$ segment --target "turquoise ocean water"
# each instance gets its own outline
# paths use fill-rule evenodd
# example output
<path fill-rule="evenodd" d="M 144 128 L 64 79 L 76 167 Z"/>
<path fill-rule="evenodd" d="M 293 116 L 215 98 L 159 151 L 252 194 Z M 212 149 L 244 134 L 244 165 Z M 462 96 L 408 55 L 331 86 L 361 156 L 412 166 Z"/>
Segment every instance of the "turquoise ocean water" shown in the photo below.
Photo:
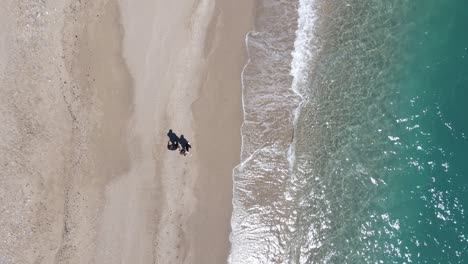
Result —
<path fill-rule="evenodd" d="M 260 18 L 247 40 L 251 60 L 243 73 L 245 122 L 243 128 L 242 162 L 234 171 L 234 202 L 231 263 L 468 263 L 468 182 L 468 0 L 404 0 L 387 1 L 379 0 L 329 1 L 325 4 L 308 0 L 284 2 L 264 0 L 259 4 Z"/>

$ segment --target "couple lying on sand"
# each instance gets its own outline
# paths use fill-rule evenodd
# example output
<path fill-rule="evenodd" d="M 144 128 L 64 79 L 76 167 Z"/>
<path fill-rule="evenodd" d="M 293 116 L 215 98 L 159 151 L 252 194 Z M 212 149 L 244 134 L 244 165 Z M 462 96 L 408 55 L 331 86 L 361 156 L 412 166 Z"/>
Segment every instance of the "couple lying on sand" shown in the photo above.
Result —
<path fill-rule="evenodd" d="M 185 139 L 183 135 L 180 136 L 180 138 L 174 133 L 173 133 L 172 129 L 170 129 L 167 135 L 168 135 L 169 139 L 167 147 L 170 150 L 176 150 L 180 148 L 180 154 L 186 156 L 189 151 L 189 150 L 191 147 L 190 143 Z"/>

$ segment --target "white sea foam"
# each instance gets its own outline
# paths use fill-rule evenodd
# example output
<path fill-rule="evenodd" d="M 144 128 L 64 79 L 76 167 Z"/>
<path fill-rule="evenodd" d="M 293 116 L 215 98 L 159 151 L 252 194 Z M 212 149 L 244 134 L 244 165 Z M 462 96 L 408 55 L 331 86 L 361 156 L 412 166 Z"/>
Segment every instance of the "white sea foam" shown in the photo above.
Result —
<path fill-rule="evenodd" d="M 292 85 L 292 89 L 302 97 L 304 93 L 301 88 L 308 83 L 310 72 L 309 67 L 315 55 L 316 39 L 313 37 L 316 29 L 316 2 L 313 0 L 299 0 L 298 16 L 298 28 L 296 31 L 296 38 L 294 44 L 294 51 L 292 52 L 293 58 L 291 65 L 291 75 L 294 77 Z"/>
<path fill-rule="evenodd" d="M 293 126 L 296 128 L 301 108 L 307 98 L 305 95 L 304 88 L 307 84 L 310 77 L 310 64 L 312 63 L 316 46 L 316 40 L 314 37 L 314 33 L 316 29 L 316 4 L 314 0 L 299 0 L 298 17 L 298 27 L 296 31 L 296 36 L 294 44 L 294 50 L 292 53 L 293 58 L 291 64 L 291 76 L 293 76 L 292 86 L 292 90 L 301 98 L 301 102 L 298 107 L 294 110 Z M 293 171 L 295 159 L 295 147 L 296 141 L 294 136 L 293 142 L 292 142 L 288 151 L 288 160 L 291 173 Z"/>
<path fill-rule="evenodd" d="M 290 17 L 296 7 L 295 3 L 275 0 L 262 0 L 262 7 L 266 10 L 258 20 L 256 30 L 248 33 L 245 40 L 249 59 L 242 72 L 242 103 L 244 118 L 241 130 L 241 162 L 233 171 L 233 213 L 231 221 L 232 232 L 230 236 L 231 248 L 229 263 L 270 263 L 272 259 L 282 258 L 287 254 L 281 246 L 281 242 L 273 230 L 285 228 L 279 225 L 287 224 L 289 230 L 294 230 L 294 210 L 289 217 L 287 211 L 291 208 L 285 204 L 293 202 L 293 195 L 287 196 L 281 186 L 290 180 L 295 156 L 295 148 L 294 141 L 285 140 L 284 136 L 296 125 L 304 97 L 300 90 L 300 85 L 305 85 L 308 78 L 307 65 L 311 63 L 313 50 L 305 45 L 311 45 L 313 40 L 313 25 L 315 18 L 313 0 L 300 0 L 297 21 Z M 281 217 L 275 229 L 262 219 L 270 217 L 266 208 L 262 208 L 262 202 L 255 199 L 256 194 L 262 201 L 268 196 L 259 194 L 264 190 L 256 182 L 275 181 L 272 189 L 268 189 L 269 196 L 276 196 L 285 201 L 273 201 L 276 205 L 274 214 L 280 214 L 274 218 Z M 267 246 L 259 241 L 270 241 Z M 297 23 L 298 27 L 296 31 L 291 30 Z M 283 16 L 281 20 L 277 16 Z"/>

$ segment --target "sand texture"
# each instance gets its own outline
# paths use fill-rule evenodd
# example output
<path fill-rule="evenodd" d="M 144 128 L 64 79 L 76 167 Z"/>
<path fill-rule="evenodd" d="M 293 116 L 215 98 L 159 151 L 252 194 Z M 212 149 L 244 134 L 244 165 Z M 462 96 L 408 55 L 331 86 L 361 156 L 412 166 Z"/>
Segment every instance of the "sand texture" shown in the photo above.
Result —
<path fill-rule="evenodd" d="M 0 235 L 0 263 L 225 263 L 228 257 L 232 191 L 232 168 L 238 163 L 240 148 L 240 127 L 242 118 L 240 73 L 246 61 L 244 37 L 252 22 L 253 2 L 244 0 L 234 2 L 226 0 L 193 0 L 183 1 L 143 0 L 138 2 L 127 0 L 36 1 L 4 0 L 0 8 Z M 168 129 L 186 137 L 193 145 L 191 153 L 185 157 L 166 149 Z"/>

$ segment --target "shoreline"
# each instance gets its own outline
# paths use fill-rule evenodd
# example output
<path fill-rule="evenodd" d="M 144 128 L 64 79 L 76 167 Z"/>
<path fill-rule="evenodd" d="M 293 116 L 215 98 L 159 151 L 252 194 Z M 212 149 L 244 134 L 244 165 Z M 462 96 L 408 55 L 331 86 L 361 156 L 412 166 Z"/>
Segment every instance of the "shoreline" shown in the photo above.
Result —
<path fill-rule="evenodd" d="M 233 185 L 232 171 L 240 162 L 241 140 L 241 126 L 243 121 L 241 73 L 248 60 L 247 48 L 245 42 L 247 32 L 252 29 L 255 9 L 255 4 L 249 1 L 238 1 L 234 3 L 228 0 L 217 2 L 218 12 L 215 16 L 216 38 L 212 51 L 207 58 L 208 70 L 198 98 L 192 105 L 194 113 L 196 137 L 198 144 L 199 172 L 200 178 L 195 187 L 197 191 L 196 196 L 198 201 L 196 214 L 192 216 L 191 226 L 195 231 L 192 237 L 192 244 L 196 251 L 201 252 L 194 259 L 194 263 L 220 263 L 227 262 L 230 251 L 230 243 Z M 213 248 L 222 248 L 222 251 L 212 251 Z"/>

